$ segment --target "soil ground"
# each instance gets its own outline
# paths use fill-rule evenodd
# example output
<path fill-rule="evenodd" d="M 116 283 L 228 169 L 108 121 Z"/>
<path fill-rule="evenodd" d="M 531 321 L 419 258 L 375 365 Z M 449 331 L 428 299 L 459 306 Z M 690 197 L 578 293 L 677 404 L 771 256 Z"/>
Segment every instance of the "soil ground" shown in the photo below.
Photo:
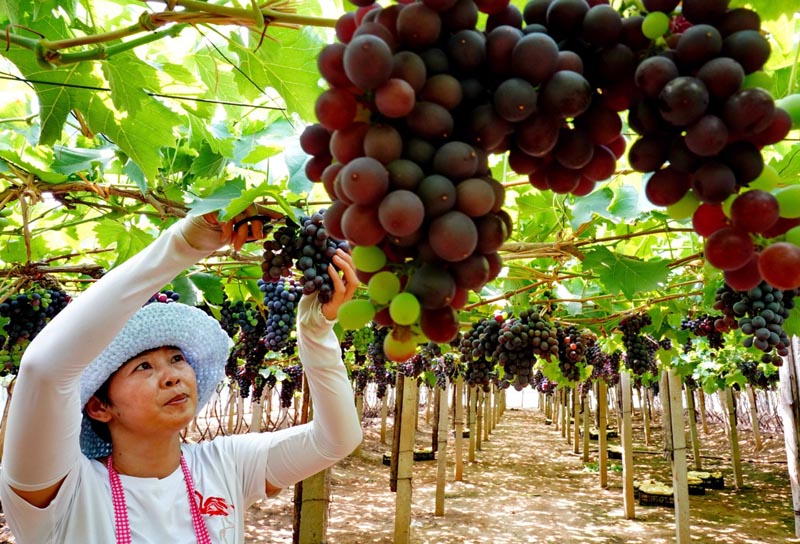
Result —
<path fill-rule="evenodd" d="M 556 427 L 545 424 L 544 414 L 533 408 L 516 408 L 511 402 L 472 463 L 465 462 L 462 481 L 453 481 L 454 443 L 451 432 L 447 453 L 448 469 L 444 517 L 434 517 L 437 462 L 421 461 L 414 464 L 411 540 L 414 544 L 583 543 L 666 543 L 675 541 L 674 512 L 669 508 L 636 505 L 634 520 L 624 519 L 621 471 L 610 470 L 608 488 L 600 488 L 598 474 L 585 465 Z M 700 430 L 703 471 L 722 471 L 726 488 L 690 498 L 692 542 L 717 543 L 795 543 L 790 489 L 782 435 L 764 435 L 764 450 L 754 453 L 751 432 L 740 431 L 744 487 L 735 490 L 727 439 L 722 425 L 716 422 L 705 436 Z M 365 440 L 359 452 L 331 469 L 331 498 L 328 534 L 328 544 L 388 544 L 393 542 L 396 496 L 389 490 L 389 468 L 382 464 L 382 457 L 390 448 L 379 441 L 379 418 L 371 418 L 364 421 Z M 292 543 L 293 490 L 286 490 L 277 497 L 252 506 L 247 513 L 248 527 L 247 542 Z M 635 479 L 651 478 L 670 482 L 670 465 L 663 459 L 659 422 L 653 422 L 651 446 L 644 445 L 641 416 L 634 417 Z M 431 432 L 421 413 L 416 446 L 429 448 Z M 0 517 L 0 543 L 15 543 Z M 597 463 L 597 442 L 591 441 L 590 459 Z M 620 461 L 609 460 L 610 468 L 618 468 Z"/>

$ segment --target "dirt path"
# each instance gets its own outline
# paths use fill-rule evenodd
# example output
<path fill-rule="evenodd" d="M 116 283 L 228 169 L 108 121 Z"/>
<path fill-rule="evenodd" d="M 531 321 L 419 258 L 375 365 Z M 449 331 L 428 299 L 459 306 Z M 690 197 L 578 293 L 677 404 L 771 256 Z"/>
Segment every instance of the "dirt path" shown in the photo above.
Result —
<path fill-rule="evenodd" d="M 453 482 L 453 440 L 448 447 L 449 468 L 444 517 L 434 517 L 436 462 L 415 463 L 412 523 L 413 544 L 622 543 L 674 543 L 674 518 L 671 508 L 636 506 L 636 519 L 624 519 L 620 472 L 610 471 L 608 489 L 600 489 L 598 475 L 585 469 L 582 461 L 553 426 L 545 425 L 543 415 L 535 410 L 508 409 L 478 455 L 475 463 L 465 463 L 463 482 Z M 718 424 L 703 440 L 704 470 L 723 472 L 727 488 L 691 498 L 692 541 L 717 544 L 794 543 L 791 501 L 782 436 L 765 435 L 765 452 L 754 456 L 747 432 L 741 432 L 745 488 L 734 490 L 724 431 Z M 395 495 L 389 491 L 389 468 L 382 464 L 382 456 L 389 448 L 379 442 L 379 420 L 365 420 L 365 440 L 359 457 L 350 457 L 332 469 L 332 494 L 328 544 L 389 544 L 393 542 Z M 292 490 L 286 490 L 276 498 L 251 507 L 247 514 L 248 528 L 247 541 L 286 544 L 292 541 Z M 669 481 L 669 466 L 660 454 L 660 430 L 656 421 L 651 448 L 635 441 L 635 453 L 636 479 L 651 477 Z M 430 432 L 421 413 L 417 446 L 430 446 Z M 0 518 L 0 543 L 14 543 Z M 642 429 L 636 429 L 633 436 L 643 437 Z M 609 461 L 612 467 L 620 461 Z"/>
<path fill-rule="evenodd" d="M 675 541 L 674 515 L 670 508 L 636 506 L 636 520 L 624 519 L 620 472 L 610 472 L 608 489 L 600 489 L 598 475 L 587 470 L 557 429 L 544 425 L 544 418 L 537 410 L 508 410 L 477 456 L 477 462 L 465 465 L 463 482 L 452 482 L 452 464 L 449 468 L 444 517 L 434 517 L 436 462 L 415 463 L 411 542 L 420 544 L 535 543 L 666 543 Z M 722 470 L 727 488 L 691 498 L 692 541 L 718 544 L 800 542 L 789 538 L 793 533 L 790 489 L 782 454 L 782 437 L 766 436 L 767 451 L 757 458 L 760 462 L 744 462 L 744 490 L 732 489 L 733 475 L 725 459 L 726 441 L 720 429 L 703 438 L 703 455 L 719 459 L 704 459 L 704 470 Z M 388 544 L 393 542 L 395 495 L 388 490 L 389 469 L 381 463 L 381 455 L 389 448 L 379 444 L 377 422 L 365 422 L 365 439 L 360 458 L 350 458 L 333 468 L 329 537 L 330 544 Z M 260 504 L 250 512 L 252 542 L 291 543 L 291 492 L 285 492 L 276 500 Z M 669 467 L 660 454 L 660 429 L 656 426 L 651 453 L 636 453 L 636 479 L 651 477 L 669 481 Z M 428 447 L 430 434 L 421 418 L 417 446 Z M 752 458 L 746 438 L 743 432 L 742 448 L 745 457 Z M 646 451 L 644 444 L 635 443 L 636 451 Z M 452 460 L 452 440 L 448 456 Z"/>

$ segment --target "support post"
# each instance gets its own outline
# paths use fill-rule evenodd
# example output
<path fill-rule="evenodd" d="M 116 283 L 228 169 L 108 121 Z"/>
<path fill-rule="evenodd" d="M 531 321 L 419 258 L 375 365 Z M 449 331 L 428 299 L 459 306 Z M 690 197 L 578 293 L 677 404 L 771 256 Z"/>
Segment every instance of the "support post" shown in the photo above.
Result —
<path fill-rule="evenodd" d="M 464 387 L 464 380 L 463 376 L 459 376 L 456 380 L 455 384 L 454 401 L 454 417 L 455 439 L 455 468 L 454 481 L 463 481 L 463 442 L 464 420 L 464 405 L 463 401 Z"/>
<path fill-rule="evenodd" d="M 581 407 L 583 426 L 582 457 L 584 463 L 589 463 L 589 455 L 590 439 L 589 435 L 590 431 L 590 418 L 591 406 L 589 397 L 588 394 L 582 396 L 581 401 Z"/>
<path fill-rule="evenodd" d="M 574 422 L 573 431 L 573 453 L 580 453 L 580 427 L 579 423 L 580 419 L 579 402 L 579 391 L 577 385 L 572 391 L 572 410 Z"/>
<path fill-rule="evenodd" d="M 402 407 L 397 465 L 396 520 L 395 518 L 394 544 L 410 544 L 412 490 L 413 453 L 415 441 L 415 432 L 416 416 L 418 412 L 418 379 L 412 378 L 405 381 L 403 388 Z"/>
<path fill-rule="evenodd" d="M 623 466 L 623 495 L 625 515 L 626 519 L 634 519 L 635 515 L 634 492 L 633 484 L 634 482 L 634 471 L 632 445 L 632 396 L 630 375 L 630 371 L 623 371 L 620 375 L 620 379 L 622 402 L 622 430 Z"/>
<path fill-rule="evenodd" d="M 688 544 L 690 540 L 690 526 L 687 465 L 686 456 L 686 442 L 682 396 L 680 377 L 675 373 L 674 369 L 670 369 L 668 373 L 670 420 L 671 424 L 673 488 L 675 505 L 676 544 Z"/>
<path fill-rule="evenodd" d="M 740 490 L 743 486 L 743 480 L 741 464 L 740 450 L 738 440 L 736 411 L 733 396 L 732 388 L 726 387 L 725 392 L 728 414 L 728 423 L 729 437 L 732 454 L 732 462 L 736 488 Z"/>
<path fill-rule="evenodd" d="M 690 387 L 686 386 L 685 390 L 686 394 L 686 401 L 690 426 L 690 436 L 692 444 L 692 448 L 694 463 L 694 469 L 698 471 L 702 470 L 702 462 L 700 452 L 700 445 L 697 428 L 696 414 L 694 400 L 694 392 Z"/>
<path fill-rule="evenodd" d="M 755 452 L 759 452 L 763 447 L 760 434 L 758 412 L 756 402 L 756 396 L 753 388 L 750 384 L 746 384 L 746 389 L 750 411 L 751 424 L 753 433 Z"/>
<path fill-rule="evenodd" d="M 607 437 L 607 384 L 602 378 L 598 383 L 598 418 L 599 422 L 598 427 L 598 440 L 599 448 L 598 457 L 600 488 L 608 488 Z"/>
<path fill-rule="evenodd" d="M 447 462 L 447 444 L 448 422 L 448 404 L 447 383 L 443 389 L 435 388 L 438 393 L 437 405 L 438 419 L 438 429 L 437 433 L 438 437 L 437 458 L 437 478 L 434 516 L 444 516 L 445 512 L 445 497 Z"/>
<path fill-rule="evenodd" d="M 477 430 L 477 410 L 478 390 L 478 386 L 470 386 L 469 389 L 468 417 L 469 433 L 469 441 L 468 462 L 475 462 Z"/>

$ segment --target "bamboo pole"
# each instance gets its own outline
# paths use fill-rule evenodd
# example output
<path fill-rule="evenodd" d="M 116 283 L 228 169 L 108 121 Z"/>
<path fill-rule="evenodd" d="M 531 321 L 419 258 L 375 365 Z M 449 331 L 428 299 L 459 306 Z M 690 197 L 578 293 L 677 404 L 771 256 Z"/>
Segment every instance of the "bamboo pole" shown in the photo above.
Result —
<path fill-rule="evenodd" d="M 444 516 L 445 512 L 445 496 L 447 464 L 447 444 L 448 422 L 448 403 L 447 384 L 444 389 L 436 388 L 438 392 L 438 429 L 437 433 L 438 437 L 437 458 L 437 478 L 434 516 Z"/>
<path fill-rule="evenodd" d="M 686 451 L 686 442 L 683 405 L 682 400 L 681 381 L 674 369 L 670 369 L 667 378 L 669 389 L 668 395 L 671 429 L 673 488 L 675 507 L 676 544 L 686 544 L 690 542 L 690 521 Z M 665 433 L 669 431 L 665 428 Z"/>
<path fill-rule="evenodd" d="M 632 408 L 631 389 L 630 372 L 624 370 L 620 375 L 620 379 L 622 403 L 622 429 L 623 465 L 623 498 L 625 514 L 626 519 L 634 519 L 635 515 L 634 494 L 633 484 L 634 478 L 634 472 L 632 442 Z"/>
<path fill-rule="evenodd" d="M 759 421 L 756 403 L 756 396 L 753 388 L 750 384 L 746 384 L 746 389 L 748 400 L 750 407 L 750 415 L 755 447 L 755 452 L 759 452 L 763 447 L 759 427 Z"/>
<path fill-rule="evenodd" d="M 740 452 L 738 440 L 737 423 L 732 388 L 728 387 L 725 390 L 725 396 L 727 404 L 728 416 L 728 423 L 729 437 L 732 454 L 732 462 L 736 488 L 740 490 L 743 486 L 743 478 L 742 473 Z"/>
<path fill-rule="evenodd" d="M 599 450 L 598 457 L 600 488 L 607 488 L 608 484 L 607 455 L 607 385 L 605 381 L 601 379 L 598 383 L 598 418 L 599 422 L 598 427 L 599 434 L 598 438 Z"/>
<path fill-rule="evenodd" d="M 692 444 L 692 448 L 694 464 L 694 469 L 698 471 L 702 470 L 702 461 L 700 453 L 700 444 L 698 435 L 695 406 L 694 401 L 694 394 L 691 388 L 687 386 L 685 389 L 686 399 L 690 429 L 690 436 Z"/>
<path fill-rule="evenodd" d="M 475 462 L 476 458 L 476 441 L 478 433 L 477 430 L 477 416 L 478 386 L 470 386 L 469 390 L 468 407 L 469 442 L 468 461 L 471 462 Z"/>
<path fill-rule="evenodd" d="M 779 410 L 782 423 L 783 423 L 788 472 L 791 485 L 795 536 L 800 537 L 800 435 L 797 430 L 800 423 L 800 388 L 798 381 L 800 359 L 798 355 L 798 337 L 792 337 L 789 354 L 784 360 L 784 364 L 779 368 L 780 387 Z"/>
<path fill-rule="evenodd" d="M 456 380 L 455 384 L 454 403 L 455 450 L 455 468 L 454 481 L 463 481 L 463 441 L 464 419 L 464 404 L 463 400 L 464 388 L 464 380 L 463 376 L 459 376 Z"/>
<path fill-rule="evenodd" d="M 403 388 L 402 407 L 400 426 L 399 446 L 397 456 L 397 477 L 396 508 L 394 543 L 399 544 L 406 544 L 410 543 L 412 492 L 413 453 L 415 442 L 415 432 L 416 414 L 418 414 L 418 379 L 405 380 Z"/>

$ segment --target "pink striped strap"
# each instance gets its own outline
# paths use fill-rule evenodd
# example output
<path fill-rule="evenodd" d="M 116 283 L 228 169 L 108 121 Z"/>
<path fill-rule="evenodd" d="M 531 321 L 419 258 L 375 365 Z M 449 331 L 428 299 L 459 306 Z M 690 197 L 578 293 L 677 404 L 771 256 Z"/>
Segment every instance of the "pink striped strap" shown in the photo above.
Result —
<path fill-rule="evenodd" d="M 118 473 L 114 468 L 111 455 L 107 464 L 114 511 L 116 540 L 117 544 L 132 544 L 132 539 L 123 488 Z M 195 500 L 195 491 L 193 481 L 185 459 L 182 454 L 180 460 L 188 495 L 192 520 L 198 544 L 212 544 L 207 528 Z"/>

